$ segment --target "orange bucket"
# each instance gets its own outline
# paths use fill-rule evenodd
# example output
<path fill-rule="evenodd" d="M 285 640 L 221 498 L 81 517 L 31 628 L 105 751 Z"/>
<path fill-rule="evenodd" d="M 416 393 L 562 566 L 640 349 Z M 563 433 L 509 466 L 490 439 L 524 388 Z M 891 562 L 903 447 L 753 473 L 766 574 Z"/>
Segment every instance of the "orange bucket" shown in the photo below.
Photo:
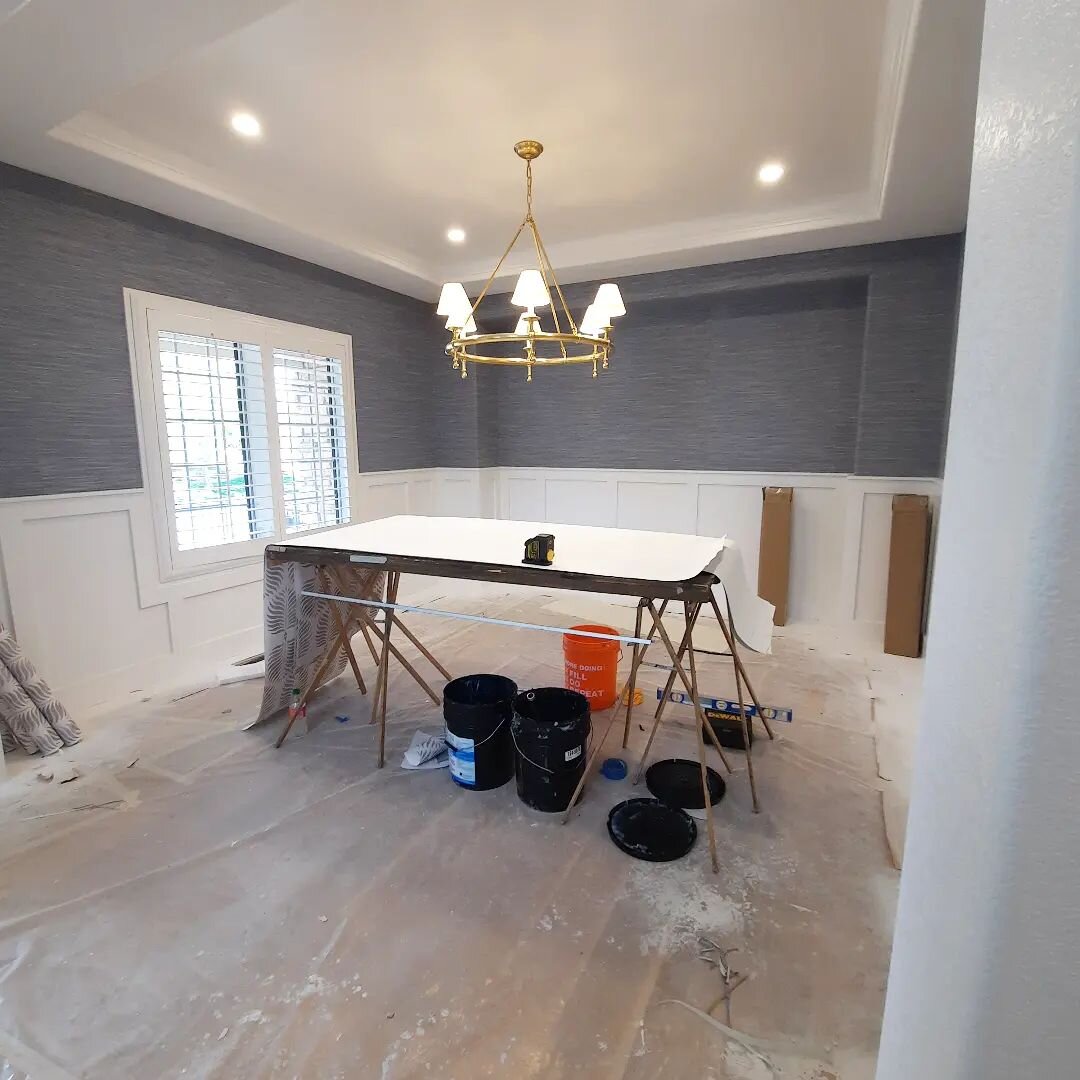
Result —
<path fill-rule="evenodd" d="M 606 640 L 580 636 L 571 632 L 563 635 L 565 687 L 580 693 L 588 699 L 592 711 L 607 709 L 615 703 L 617 696 L 617 668 L 621 653 L 621 643 L 616 640 Z M 583 624 L 571 628 L 571 630 L 615 635 L 619 632 L 609 626 Z"/>

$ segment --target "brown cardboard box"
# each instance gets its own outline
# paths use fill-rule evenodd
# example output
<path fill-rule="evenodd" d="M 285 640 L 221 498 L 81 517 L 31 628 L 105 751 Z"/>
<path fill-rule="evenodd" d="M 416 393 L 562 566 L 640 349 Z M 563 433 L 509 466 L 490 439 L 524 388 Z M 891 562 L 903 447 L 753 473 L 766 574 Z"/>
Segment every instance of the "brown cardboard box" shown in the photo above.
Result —
<path fill-rule="evenodd" d="M 791 541 L 792 506 L 793 488 L 768 487 L 763 489 L 763 503 L 759 551 L 758 594 L 775 606 L 774 625 L 783 626 L 787 620 Z"/>
<path fill-rule="evenodd" d="M 930 532 L 929 497 L 917 495 L 896 495 L 893 499 L 884 641 L 884 652 L 913 658 L 921 655 L 924 607 Z"/>

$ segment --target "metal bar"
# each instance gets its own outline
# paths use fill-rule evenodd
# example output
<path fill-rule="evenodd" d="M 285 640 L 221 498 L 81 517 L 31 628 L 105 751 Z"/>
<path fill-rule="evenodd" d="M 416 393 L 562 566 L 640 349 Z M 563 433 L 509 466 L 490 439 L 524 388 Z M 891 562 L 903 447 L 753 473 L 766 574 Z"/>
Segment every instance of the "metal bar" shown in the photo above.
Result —
<path fill-rule="evenodd" d="M 561 302 L 572 329 L 576 334 L 577 326 L 574 320 L 569 307 L 566 302 L 550 259 L 547 253 L 545 245 L 534 220 L 534 234 L 544 259 L 548 264 L 558 297 Z"/>
<path fill-rule="evenodd" d="M 503 253 L 491 274 L 485 283 L 471 309 L 466 322 L 474 317 L 476 312 L 489 290 L 505 260 L 515 245 L 521 233 L 524 229 L 529 219 L 529 213 L 522 221 L 509 244 Z"/>
<path fill-rule="evenodd" d="M 652 645 L 652 639 L 577 630 L 571 627 L 556 627 L 452 612 L 411 605 L 365 600 L 305 590 L 301 595 L 308 597 L 353 604 L 380 609 L 384 609 L 452 618 L 464 621 L 475 622 L 561 634 L 569 633 L 575 636 L 606 640 L 611 640 L 634 645 Z"/>

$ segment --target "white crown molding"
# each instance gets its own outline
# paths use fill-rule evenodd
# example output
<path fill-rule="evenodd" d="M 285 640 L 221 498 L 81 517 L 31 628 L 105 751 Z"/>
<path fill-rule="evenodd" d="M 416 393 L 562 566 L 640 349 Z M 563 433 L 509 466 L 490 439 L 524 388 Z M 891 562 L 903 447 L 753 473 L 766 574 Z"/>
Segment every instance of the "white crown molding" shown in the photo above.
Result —
<path fill-rule="evenodd" d="M 550 245 L 548 251 L 562 283 L 587 280 L 606 269 L 614 271 L 651 256 L 674 257 L 674 264 L 681 266 L 723 260 L 722 248 L 736 244 L 862 224 L 880 218 L 880 202 L 868 192 L 859 192 L 849 197 L 806 206 L 781 213 L 755 216 L 731 215 L 680 222 Z M 468 263 L 446 268 L 441 280 L 458 280 L 470 284 L 485 281 L 495 260 L 476 259 Z M 535 265 L 527 256 L 520 259 L 509 259 L 496 282 L 509 288 L 512 280 L 523 268 Z"/>
<path fill-rule="evenodd" d="M 303 237 L 317 248 L 321 257 L 312 260 L 310 253 L 283 245 L 275 249 L 393 288 L 427 300 L 435 283 L 431 268 L 410 258 L 404 253 L 382 249 L 364 237 L 344 246 L 340 240 L 310 229 L 300 230 L 277 213 L 251 199 L 243 198 L 204 178 L 204 169 L 183 155 L 164 151 L 161 147 L 146 142 L 92 112 L 86 112 L 52 129 L 48 136 L 59 143 L 91 154 L 223 206 L 269 224 L 284 232 Z M 391 272 L 393 284 L 379 280 L 383 275 L 357 272 L 358 259 L 369 267 L 386 269 Z M 230 235 L 254 243 L 264 243 L 238 230 Z M 168 209 L 143 202 L 146 207 L 174 216 Z"/>
<path fill-rule="evenodd" d="M 877 218 L 884 216 L 887 188 L 893 165 L 893 154 L 913 55 L 917 29 L 924 0 L 888 0 L 882 50 L 882 61 L 873 139 L 873 153 L 869 188 L 867 194 L 878 202 Z"/>
<path fill-rule="evenodd" d="M 554 243 L 548 250 L 562 281 L 569 283 L 608 274 L 633 273 L 697 265 L 803 249 L 810 239 L 827 243 L 865 243 L 881 237 L 873 228 L 883 221 L 897 135 L 923 0 L 888 0 L 882 42 L 882 61 L 867 187 L 843 197 L 770 214 L 730 214 Z M 53 142 L 113 164 L 126 172 L 129 185 L 133 174 L 155 178 L 160 186 L 137 201 L 142 205 L 223 231 L 227 221 L 229 234 L 426 300 L 434 297 L 442 280 L 458 280 L 469 284 L 485 280 L 497 258 L 493 254 L 431 264 L 379 245 L 361 235 L 344 240 L 317 227 L 298 226 L 258 201 L 229 191 L 207 176 L 204 166 L 140 139 L 97 114 L 88 111 L 54 128 L 49 134 Z M 519 259 L 512 258 L 495 284 L 499 292 L 529 263 L 525 254 Z M 177 212 L 173 197 L 178 190 L 185 193 L 186 215 Z"/>

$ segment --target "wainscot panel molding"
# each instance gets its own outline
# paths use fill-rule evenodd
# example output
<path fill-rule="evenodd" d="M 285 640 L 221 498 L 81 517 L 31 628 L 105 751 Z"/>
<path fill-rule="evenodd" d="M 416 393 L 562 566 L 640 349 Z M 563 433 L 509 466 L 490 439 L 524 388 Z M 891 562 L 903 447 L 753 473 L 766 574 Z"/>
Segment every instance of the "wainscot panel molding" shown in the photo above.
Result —
<path fill-rule="evenodd" d="M 262 650 L 261 557 L 172 580 L 162 580 L 153 524 L 151 497 L 144 489 L 0 499 L 0 620 L 11 626 L 31 658 L 75 714 L 141 689 L 175 684 L 221 668 L 230 661 Z M 360 517 L 365 520 L 394 513 L 480 513 L 478 470 L 419 470 L 362 474 L 358 478 Z"/>
<path fill-rule="evenodd" d="M 495 492 L 496 517 L 728 536 L 740 547 L 751 583 L 756 585 L 763 486 L 783 486 L 795 488 L 789 622 L 810 622 L 847 627 L 855 623 L 868 634 L 878 634 L 884 621 L 892 495 L 896 493 L 927 494 L 936 506 L 941 484 L 940 479 L 854 476 L 823 473 L 792 473 L 512 468 L 486 469 Z"/>
<path fill-rule="evenodd" d="M 228 662 L 261 650 L 261 559 L 172 581 L 161 581 L 148 493 L 141 489 L 0 500 L 0 614 L 75 715 L 138 690 L 174 685 L 221 670 Z M 826 474 L 513 468 L 434 468 L 365 473 L 358 477 L 360 519 L 368 520 L 393 514 L 480 516 L 730 536 L 741 547 L 752 583 L 756 581 L 762 486 L 775 485 L 795 488 L 790 621 L 822 623 L 880 633 L 884 614 L 892 494 L 901 492 L 939 496 L 938 479 L 861 477 Z"/>

